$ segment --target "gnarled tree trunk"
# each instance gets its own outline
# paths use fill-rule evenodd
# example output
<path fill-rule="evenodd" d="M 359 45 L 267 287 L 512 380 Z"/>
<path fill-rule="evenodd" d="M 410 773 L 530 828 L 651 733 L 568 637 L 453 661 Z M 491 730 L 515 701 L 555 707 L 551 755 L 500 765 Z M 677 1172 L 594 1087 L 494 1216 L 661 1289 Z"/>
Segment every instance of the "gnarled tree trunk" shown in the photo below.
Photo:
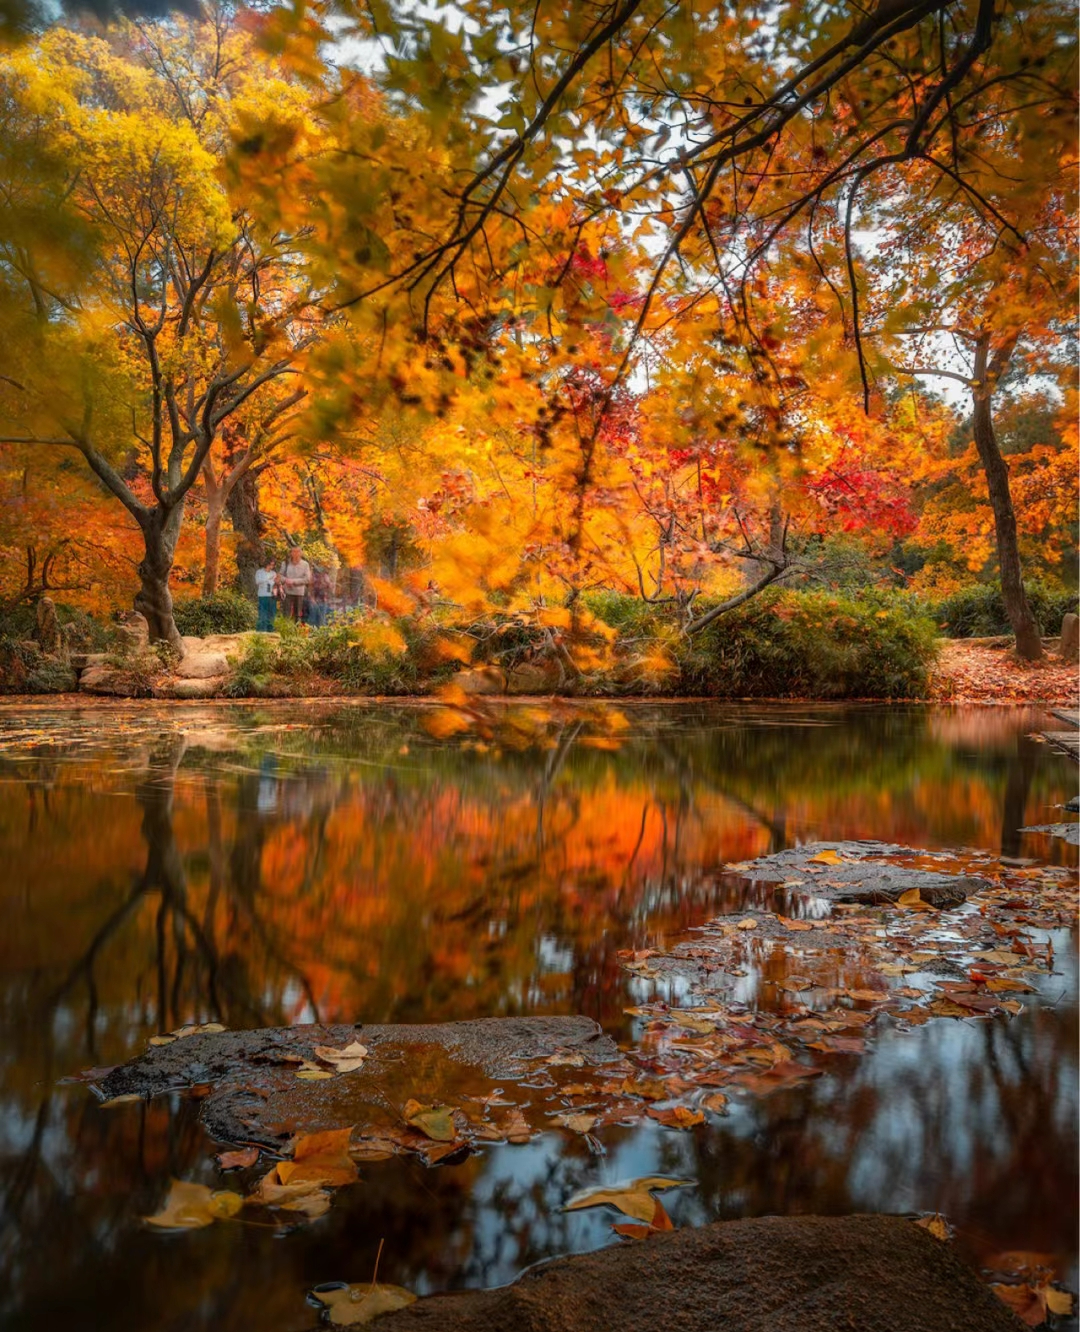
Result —
<path fill-rule="evenodd" d="M 1041 636 L 1027 599 L 1023 584 L 1016 519 L 1011 497 L 1008 465 L 999 448 L 993 426 L 992 401 L 994 389 L 1007 366 L 1017 339 L 1013 335 L 990 357 L 990 331 L 981 331 L 976 341 L 975 349 L 973 399 L 973 429 L 976 448 L 985 474 L 991 506 L 994 514 L 998 560 L 1004 605 L 1015 637 L 1017 655 L 1028 660 L 1038 660 L 1043 656 Z"/>
<path fill-rule="evenodd" d="M 159 506 L 141 511 L 138 519 L 144 542 L 144 555 L 137 568 L 140 580 L 140 588 L 134 600 L 135 609 L 145 617 L 148 625 L 150 642 L 166 642 L 182 656 L 183 642 L 175 622 L 169 580 L 183 516 L 183 502 L 167 508 Z"/>

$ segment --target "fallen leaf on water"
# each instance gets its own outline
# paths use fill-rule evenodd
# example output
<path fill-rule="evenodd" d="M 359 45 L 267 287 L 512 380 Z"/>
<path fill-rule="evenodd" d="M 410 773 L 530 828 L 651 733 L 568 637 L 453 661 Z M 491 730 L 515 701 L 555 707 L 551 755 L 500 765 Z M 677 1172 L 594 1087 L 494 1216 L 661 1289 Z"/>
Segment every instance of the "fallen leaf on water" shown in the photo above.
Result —
<path fill-rule="evenodd" d="M 553 1123 L 557 1126 L 567 1128 L 575 1132 L 583 1134 L 590 1132 L 596 1124 L 599 1118 L 597 1115 L 582 1113 L 561 1113 L 552 1116 Z"/>
<path fill-rule="evenodd" d="M 745 917 L 737 923 L 738 930 L 749 930 L 758 928 L 758 923 L 756 919 L 752 917 Z"/>
<path fill-rule="evenodd" d="M 246 1168 L 252 1166 L 258 1161 L 260 1153 L 258 1147 L 251 1146 L 242 1149 L 220 1153 L 216 1159 L 219 1167 L 223 1170 Z"/>
<path fill-rule="evenodd" d="M 739 1074 L 735 1080 L 741 1086 L 763 1095 L 794 1086 L 801 1082 L 822 1075 L 822 1069 L 790 1062 L 782 1062 L 760 1073 Z"/>
<path fill-rule="evenodd" d="M 1069 1316 L 1073 1313 L 1074 1297 L 1070 1292 L 1060 1290 L 1050 1286 L 1046 1286 L 1043 1291 L 1047 1307 L 1050 1312 L 1058 1316 Z"/>
<path fill-rule="evenodd" d="M 931 1215 L 922 1217 L 916 1222 L 918 1226 L 927 1230 L 932 1236 L 941 1241 L 948 1241 L 951 1237 L 952 1231 L 947 1221 L 940 1214 L 936 1213 Z"/>
<path fill-rule="evenodd" d="M 692 1186 L 694 1181 L 662 1176 L 651 1176 L 633 1180 L 623 1185 L 599 1186 L 584 1190 L 573 1196 L 564 1206 L 563 1210 L 579 1210 L 596 1206 L 607 1205 L 646 1224 L 651 1224 L 655 1214 L 656 1202 L 650 1191 Z"/>
<path fill-rule="evenodd" d="M 345 1128 L 301 1136 L 294 1141 L 292 1160 L 279 1162 L 275 1169 L 279 1182 L 286 1185 L 293 1183 L 312 1183 L 322 1186 L 340 1187 L 355 1182 L 358 1177 L 357 1167 L 348 1152 L 352 1128 Z"/>
<path fill-rule="evenodd" d="M 381 1315 L 399 1310 L 415 1302 L 417 1298 L 415 1294 L 399 1286 L 366 1283 L 328 1290 L 316 1290 L 311 1293 L 329 1310 L 329 1321 L 336 1326 L 357 1326 L 367 1324 Z"/>
<path fill-rule="evenodd" d="M 354 1071 L 362 1067 L 368 1053 L 367 1047 L 355 1040 L 346 1046 L 340 1048 L 325 1046 L 316 1046 L 314 1052 L 318 1059 L 333 1066 L 338 1073 L 346 1073 Z"/>
<path fill-rule="evenodd" d="M 403 1106 L 402 1115 L 408 1125 L 415 1128 L 434 1141 L 443 1142 L 454 1142 L 458 1135 L 453 1119 L 453 1107 L 424 1105 L 415 1100 L 411 1099 Z"/>
<path fill-rule="evenodd" d="M 500 1127 L 508 1142 L 519 1145 L 529 1142 L 534 1134 L 523 1113 L 519 1108 L 513 1108 L 506 1117 Z"/>
<path fill-rule="evenodd" d="M 1016 1285 L 994 1284 L 990 1287 L 1005 1304 L 1029 1327 L 1037 1327 L 1045 1322 L 1047 1309 L 1045 1290 L 1033 1287 L 1025 1283 Z"/>
<path fill-rule="evenodd" d="M 780 924 L 789 931 L 796 932 L 812 930 L 814 927 L 812 923 L 801 920 L 779 916 L 777 918 Z"/>
<path fill-rule="evenodd" d="M 688 1129 L 704 1122 L 705 1117 L 703 1113 L 684 1106 L 661 1108 L 650 1106 L 646 1112 L 647 1116 L 667 1127 L 672 1127 L 680 1129 Z"/>
<path fill-rule="evenodd" d="M 612 1226 L 613 1231 L 623 1237 L 635 1239 L 645 1239 L 654 1233 L 674 1231 L 674 1227 L 668 1214 L 660 1201 L 656 1199 L 652 1220 L 648 1224 L 628 1223 L 617 1223 Z"/>
<path fill-rule="evenodd" d="M 210 1226 L 215 1220 L 236 1216 L 245 1202 L 240 1194 L 229 1191 L 215 1191 L 204 1185 L 185 1181 L 173 1180 L 163 1208 L 158 1214 L 141 1218 L 145 1223 L 164 1229 L 196 1229 Z"/>
<path fill-rule="evenodd" d="M 719 1114 L 726 1113 L 728 1102 L 727 1095 L 717 1092 L 709 1095 L 704 1098 L 701 1103 L 704 1108 L 713 1113 Z"/>

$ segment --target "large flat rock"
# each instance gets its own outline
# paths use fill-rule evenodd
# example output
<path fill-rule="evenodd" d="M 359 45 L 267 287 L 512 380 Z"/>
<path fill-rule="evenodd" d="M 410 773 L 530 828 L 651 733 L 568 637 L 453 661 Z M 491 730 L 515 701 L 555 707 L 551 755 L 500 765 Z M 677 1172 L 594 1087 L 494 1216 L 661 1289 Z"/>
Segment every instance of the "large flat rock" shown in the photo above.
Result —
<path fill-rule="evenodd" d="M 352 1125 L 359 1137 L 378 1135 L 400 1121 L 400 1107 L 407 1102 L 461 1104 L 463 1099 L 493 1094 L 496 1082 L 509 1089 L 500 1105 L 514 1105 L 513 1084 L 529 1079 L 531 1089 L 563 1072 L 579 1076 L 582 1069 L 616 1064 L 622 1058 L 613 1041 L 588 1017 L 492 1018 L 431 1025 L 316 1025 L 191 1035 L 157 1047 L 111 1071 L 96 1086 L 105 1100 L 124 1095 L 150 1096 L 197 1087 L 204 1089 L 200 1112 L 206 1130 L 218 1141 L 255 1144 L 275 1150 L 295 1135 Z M 298 1061 L 316 1059 L 315 1047 L 342 1047 L 359 1040 L 369 1051 L 363 1068 L 324 1080 L 302 1080 L 297 1077 Z M 536 1093 L 530 1090 L 521 1099 L 526 1106 Z"/>
<path fill-rule="evenodd" d="M 977 876 L 929 870 L 907 863 L 925 854 L 911 847 L 872 841 L 814 842 L 739 865 L 737 872 L 756 881 L 789 884 L 797 878 L 805 890 L 830 902 L 871 904 L 895 902 L 905 893 L 917 888 L 924 902 L 942 909 L 961 905 L 970 895 L 992 886 L 988 880 Z"/>
<path fill-rule="evenodd" d="M 881 1216 L 769 1217 L 721 1223 L 546 1263 L 527 1272 L 512 1285 L 500 1289 L 430 1297 L 375 1322 L 381 1332 L 656 1332 L 659 1328 L 680 1332 L 1018 1332 L 1024 1325 L 945 1244 L 908 1219 Z"/>

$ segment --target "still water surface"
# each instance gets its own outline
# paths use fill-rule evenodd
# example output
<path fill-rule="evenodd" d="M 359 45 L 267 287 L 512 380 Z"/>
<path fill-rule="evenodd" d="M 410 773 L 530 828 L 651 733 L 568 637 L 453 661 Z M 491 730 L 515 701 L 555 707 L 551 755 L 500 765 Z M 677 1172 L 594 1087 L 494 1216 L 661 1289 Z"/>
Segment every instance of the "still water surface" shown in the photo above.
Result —
<path fill-rule="evenodd" d="M 884 1022 L 868 1056 L 835 1060 L 816 1082 L 766 1098 L 733 1102 L 731 1115 L 686 1133 L 647 1125 L 605 1130 L 602 1159 L 572 1134 L 548 1133 L 525 1146 L 494 1146 L 456 1166 L 428 1169 L 405 1159 L 363 1165 L 363 1184 L 342 1192 L 329 1215 L 288 1235 L 236 1223 L 173 1236 L 146 1231 L 137 1218 L 158 1209 L 171 1176 L 221 1185 L 193 1103 L 179 1098 L 101 1108 L 83 1085 L 58 1080 L 139 1054 L 150 1036 L 189 1021 L 219 1020 L 234 1028 L 316 1021 L 415 1022 L 510 1014 L 587 1013 L 625 1041 L 642 984 L 619 967 L 618 949 L 667 946 L 719 912 L 739 909 L 717 868 L 807 840 L 870 837 L 926 848 L 973 848 L 1034 862 L 1076 865 L 1076 849 L 1018 829 L 1055 820 L 1076 786 L 1076 767 L 1031 736 L 1051 720 L 1039 710 L 629 705 L 618 749 L 608 748 L 571 707 L 544 725 L 509 726 L 490 741 L 431 739 L 421 706 L 295 704 L 0 712 L 0 1327 L 155 1332 L 203 1328 L 298 1332 L 316 1321 L 304 1293 L 318 1282 L 368 1279 L 382 1240 L 380 1278 L 421 1292 L 505 1283 L 538 1258 L 611 1243 L 610 1216 L 558 1210 L 576 1189 L 656 1172 L 694 1178 L 698 1187 L 667 1196 L 676 1225 L 759 1214 L 942 1211 L 974 1262 L 1010 1248 L 1050 1253 L 1075 1291 L 1077 1064 L 1075 933 L 1055 930 L 1057 969 L 1014 1021 L 938 1020 L 904 1033 Z"/>

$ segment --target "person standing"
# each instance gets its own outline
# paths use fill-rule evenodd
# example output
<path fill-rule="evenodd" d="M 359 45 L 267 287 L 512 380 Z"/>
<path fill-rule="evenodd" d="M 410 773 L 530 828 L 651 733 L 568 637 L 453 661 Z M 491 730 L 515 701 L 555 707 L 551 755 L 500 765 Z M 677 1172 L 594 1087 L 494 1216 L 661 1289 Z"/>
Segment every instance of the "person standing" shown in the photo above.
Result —
<path fill-rule="evenodd" d="M 258 602 L 258 613 L 257 632 L 272 632 L 277 608 L 278 574 L 275 569 L 275 562 L 272 558 L 267 560 L 264 566 L 256 571 L 255 580 Z"/>
<path fill-rule="evenodd" d="M 280 581 L 285 600 L 285 614 L 299 624 L 303 619 L 305 599 L 312 582 L 312 572 L 310 564 L 303 558 L 303 552 L 299 546 L 290 547 L 287 561 L 280 570 Z"/>

